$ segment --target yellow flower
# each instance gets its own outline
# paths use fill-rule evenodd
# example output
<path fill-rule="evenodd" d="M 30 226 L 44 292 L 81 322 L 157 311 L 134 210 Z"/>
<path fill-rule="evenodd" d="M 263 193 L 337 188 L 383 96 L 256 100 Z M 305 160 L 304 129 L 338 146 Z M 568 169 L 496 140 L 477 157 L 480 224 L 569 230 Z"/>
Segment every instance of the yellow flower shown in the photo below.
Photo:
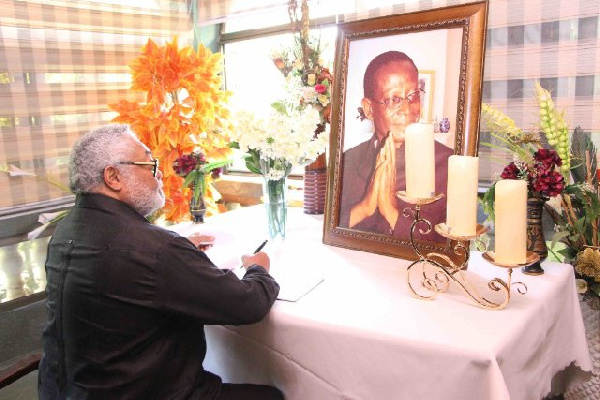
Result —
<path fill-rule="evenodd" d="M 482 108 L 483 116 L 487 123 L 489 128 L 496 132 L 501 132 L 506 134 L 512 137 L 517 137 L 522 135 L 522 130 L 516 126 L 514 121 L 505 114 L 497 109 L 491 106 L 486 103 L 482 103 Z"/>
<path fill-rule="evenodd" d="M 570 159 L 569 128 L 564 117 L 564 113 L 560 113 L 556 110 L 551 96 L 549 91 L 541 87 L 538 81 L 535 84 L 535 94 L 539 101 L 540 115 L 540 128 L 545 135 L 550 145 L 556 150 L 562 161 L 561 169 L 565 175 L 570 171 Z"/>
<path fill-rule="evenodd" d="M 591 248 L 586 248 L 584 251 L 579 253 L 576 262 L 575 269 L 579 274 L 593 278 L 596 282 L 600 282 L 600 250 L 594 250 Z"/>
<path fill-rule="evenodd" d="M 327 96 L 323 94 L 321 94 L 317 96 L 317 100 L 324 106 L 327 106 L 329 104 L 329 100 Z"/>

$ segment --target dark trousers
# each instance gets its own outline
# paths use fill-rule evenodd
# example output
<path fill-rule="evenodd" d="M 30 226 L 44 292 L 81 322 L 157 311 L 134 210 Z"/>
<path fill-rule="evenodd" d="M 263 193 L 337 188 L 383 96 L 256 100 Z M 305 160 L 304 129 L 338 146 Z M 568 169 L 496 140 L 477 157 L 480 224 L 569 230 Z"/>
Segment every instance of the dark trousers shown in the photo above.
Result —
<path fill-rule="evenodd" d="M 275 387 L 264 385 L 242 384 L 231 384 L 225 383 L 221 385 L 220 400 L 284 400 L 283 394 Z"/>

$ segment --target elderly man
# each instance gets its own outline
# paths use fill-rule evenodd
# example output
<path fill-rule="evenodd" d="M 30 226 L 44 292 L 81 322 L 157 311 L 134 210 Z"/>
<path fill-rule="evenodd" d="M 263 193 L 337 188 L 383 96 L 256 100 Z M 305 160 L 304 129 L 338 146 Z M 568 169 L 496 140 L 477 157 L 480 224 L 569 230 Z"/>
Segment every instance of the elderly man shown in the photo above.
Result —
<path fill-rule="evenodd" d="M 404 133 L 407 126 L 418 121 L 420 114 L 420 104 L 421 92 L 419 85 L 417 68 L 412 60 L 404 53 L 396 51 L 388 51 L 377 56 L 368 65 L 363 78 L 364 97 L 361 103 L 365 118 L 372 120 L 375 131 L 371 139 L 345 151 L 343 161 L 342 195 L 341 199 L 340 226 L 363 231 L 409 238 L 412 219 L 402 216 L 402 210 L 410 205 L 395 197 L 396 191 L 405 190 L 405 176 Z M 435 189 L 437 193 L 446 192 L 448 157 L 454 152 L 436 141 L 435 146 L 436 174 Z M 446 197 L 421 209 L 421 216 L 435 223 L 445 221 Z M 434 232 L 424 235 L 417 230 L 414 236 L 419 239 L 442 242 L 447 240 Z"/>
<path fill-rule="evenodd" d="M 76 205 L 57 228 L 49 244 L 46 266 L 47 280 L 47 325 L 43 334 L 44 355 L 39 368 L 39 392 L 42 399 L 283 399 L 279 390 L 268 386 L 223 384 L 218 376 L 204 370 L 202 366 L 206 351 L 204 324 L 250 324 L 260 321 L 269 311 L 279 292 L 279 286 L 268 273 L 270 265 L 268 256 L 262 252 L 241 257 L 246 273 L 240 281 L 233 272 L 220 270 L 188 239 L 149 223 L 144 217 L 164 205 L 161 176 L 156 160 L 126 125 L 110 125 L 88 133 L 73 148 L 69 164 L 70 188 L 76 195 Z"/>

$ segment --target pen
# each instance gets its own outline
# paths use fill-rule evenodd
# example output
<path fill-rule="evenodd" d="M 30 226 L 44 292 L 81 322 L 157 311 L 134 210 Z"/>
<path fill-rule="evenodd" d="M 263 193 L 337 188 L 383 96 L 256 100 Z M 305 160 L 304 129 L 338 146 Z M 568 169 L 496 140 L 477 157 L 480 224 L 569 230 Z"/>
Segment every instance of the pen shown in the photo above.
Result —
<path fill-rule="evenodd" d="M 267 243 L 268 241 L 268 239 L 267 239 L 265 240 L 264 240 L 254 252 L 254 254 L 255 254 L 262 250 Z"/>
<path fill-rule="evenodd" d="M 263 241 L 254 252 L 254 254 L 258 253 L 260 251 L 264 248 L 268 241 L 268 239 L 267 239 Z M 243 267 L 243 265 L 238 268 L 242 269 Z"/>

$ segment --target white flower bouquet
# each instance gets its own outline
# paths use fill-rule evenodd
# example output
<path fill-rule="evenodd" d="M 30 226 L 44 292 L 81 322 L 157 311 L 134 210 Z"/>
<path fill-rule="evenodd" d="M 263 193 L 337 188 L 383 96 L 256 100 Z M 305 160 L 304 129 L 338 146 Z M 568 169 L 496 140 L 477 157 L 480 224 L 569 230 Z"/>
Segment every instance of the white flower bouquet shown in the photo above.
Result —
<path fill-rule="evenodd" d="M 247 112 L 239 112 L 234 119 L 234 126 L 231 147 L 239 149 L 246 153 L 245 160 L 247 168 L 254 173 L 260 174 L 271 180 L 278 180 L 288 175 L 294 166 L 304 165 L 313 161 L 324 152 L 328 143 L 328 137 L 324 135 L 315 135 L 315 129 L 321 120 L 318 111 L 313 108 L 307 108 L 303 110 L 291 110 L 286 114 L 275 112 L 266 119 L 257 118 L 254 114 Z"/>

